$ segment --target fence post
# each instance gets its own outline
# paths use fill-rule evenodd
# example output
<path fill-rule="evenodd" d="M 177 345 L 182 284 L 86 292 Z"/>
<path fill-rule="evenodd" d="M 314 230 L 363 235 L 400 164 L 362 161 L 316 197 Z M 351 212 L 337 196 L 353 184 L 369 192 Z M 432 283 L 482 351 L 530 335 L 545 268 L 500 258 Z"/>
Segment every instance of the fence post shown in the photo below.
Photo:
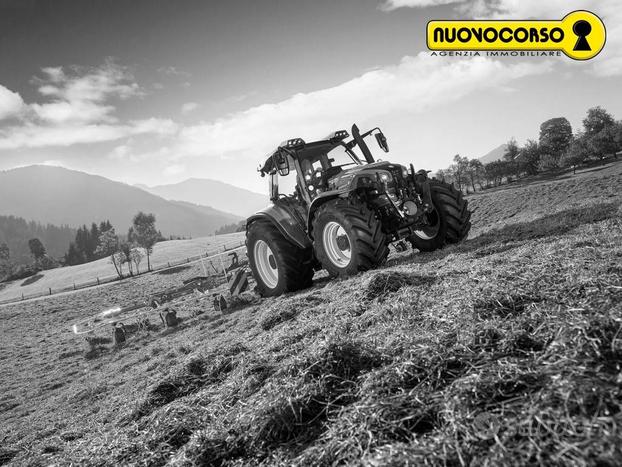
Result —
<path fill-rule="evenodd" d="M 24 293 L 22 293 L 22 300 L 24 300 Z"/>
<path fill-rule="evenodd" d="M 53 289 L 49 288 L 49 295 L 52 295 L 52 290 Z"/>
<path fill-rule="evenodd" d="M 76 286 L 74 281 L 73 286 L 73 290 L 76 290 Z"/>
<path fill-rule="evenodd" d="M 97 284 L 100 285 L 100 281 L 98 276 L 97 279 Z"/>

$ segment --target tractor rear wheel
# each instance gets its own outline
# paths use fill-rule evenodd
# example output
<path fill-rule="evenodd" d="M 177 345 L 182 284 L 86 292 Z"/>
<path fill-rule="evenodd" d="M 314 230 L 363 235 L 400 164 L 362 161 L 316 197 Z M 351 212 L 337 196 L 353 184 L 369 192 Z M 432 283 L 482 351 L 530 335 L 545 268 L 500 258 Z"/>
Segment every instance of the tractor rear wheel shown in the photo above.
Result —
<path fill-rule="evenodd" d="M 332 277 L 344 277 L 377 267 L 385 262 L 389 251 L 386 236 L 382 231 L 382 224 L 376 217 L 374 212 L 356 198 L 331 200 L 321 206 L 316 213 L 313 224 L 314 250 L 316 257 Z"/>
<path fill-rule="evenodd" d="M 409 239 L 413 247 L 425 252 L 433 251 L 441 248 L 445 245 L 461 242 L 468 235 L 471 225 L 470 221 L 471 213 L 468 209 L 468 203 L 464 198 L 462 193 L 451 184 L 435 180 L 429 180 L 433 210 L 426 214 L 428 224 L 415 231 Z"/>
<path fill-rule="evenodd" d="M 277 296 L 284 293 L 302 289 L 311 286 L 313 274 L 314 274 L 311 249 L 302 249 L 287 240 L 271 222 L 259 220 L 252 223 L 247 229 L 246 242 L 249 264 L 257 284 L 257 292 L 263 297 Z"/>

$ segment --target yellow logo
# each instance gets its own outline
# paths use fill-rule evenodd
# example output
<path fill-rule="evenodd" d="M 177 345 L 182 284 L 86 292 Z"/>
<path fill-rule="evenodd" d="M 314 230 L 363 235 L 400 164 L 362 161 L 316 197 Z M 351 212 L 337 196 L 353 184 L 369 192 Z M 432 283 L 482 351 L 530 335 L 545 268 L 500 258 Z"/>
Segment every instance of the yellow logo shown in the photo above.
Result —
<path fill-rule="evenodd" d="M 603 21 L 596 15 L 588 11 L 578 10 L 567 15 L 561 20 L 433 20 L 427 24 L 427 45 L 430 50 L 439 51 L 463 50 L 468 51 L 561 51 L 571 58 L 577 60 L 588 60 L 597 55 L 604 47 L 606 40 L 606 31 Z"/>

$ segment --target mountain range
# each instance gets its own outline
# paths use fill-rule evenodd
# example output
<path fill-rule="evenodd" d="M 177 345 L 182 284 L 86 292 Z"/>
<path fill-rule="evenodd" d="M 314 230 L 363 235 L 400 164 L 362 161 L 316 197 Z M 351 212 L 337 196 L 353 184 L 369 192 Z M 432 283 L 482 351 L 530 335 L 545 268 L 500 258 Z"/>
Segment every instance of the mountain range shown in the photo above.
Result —
<path fill-rule="evenodd" d="M 506 150 L 507 146 L 506 144 L 502 144 L 495 148 L 483 156 L 478 159 L 484 164 L 492 162 L 503 159 L 504 154 Z"/>
<path fill-rule="evenodd" d="M 191 178 L 175 184 L 154 186 L 136 185 L 137 187 L 168 200 L 183 201 L 197 205 L 207 206 L 243 217 L 247 216 L 267 206 L 269 202 L 267 194 L 260 194 L 211 179 Z"/>
<path fill-rule="evenodd" d="M 242 217 L 204 205 L 192 204 L 188 200 L 170 201 L 139 188 L 98 176 L 59 167 L 37 165 L 0 171 L 0 215 L 13 215 L 45 224 L 64 225 L 75 227 L 108 219 L 119 233 L 124 234 L 132 223 L 133 216 L 140 211 L 156 214 L 156 228 L 166 236 L 190 236 L 195 237 L 209 235 L 222 226 L 240 221 Z M 239 189 L 228 186 L 220 193 L 228 193 Z"/>

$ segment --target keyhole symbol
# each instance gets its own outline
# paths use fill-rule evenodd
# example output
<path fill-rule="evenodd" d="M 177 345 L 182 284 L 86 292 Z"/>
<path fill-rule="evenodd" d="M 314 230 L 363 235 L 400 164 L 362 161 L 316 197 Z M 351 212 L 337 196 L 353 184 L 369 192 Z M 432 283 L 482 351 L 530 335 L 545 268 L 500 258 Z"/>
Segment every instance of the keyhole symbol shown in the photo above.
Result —
<path fill-rule="evenodd" d="M 590 51 L 592 50 L 586 37 L 592 32 L 592 28 L 589 22 L 584 20 L 578 20 L 573 26 L 573 31 L 578 38 L 573 50 L 576 51 Z"/>

